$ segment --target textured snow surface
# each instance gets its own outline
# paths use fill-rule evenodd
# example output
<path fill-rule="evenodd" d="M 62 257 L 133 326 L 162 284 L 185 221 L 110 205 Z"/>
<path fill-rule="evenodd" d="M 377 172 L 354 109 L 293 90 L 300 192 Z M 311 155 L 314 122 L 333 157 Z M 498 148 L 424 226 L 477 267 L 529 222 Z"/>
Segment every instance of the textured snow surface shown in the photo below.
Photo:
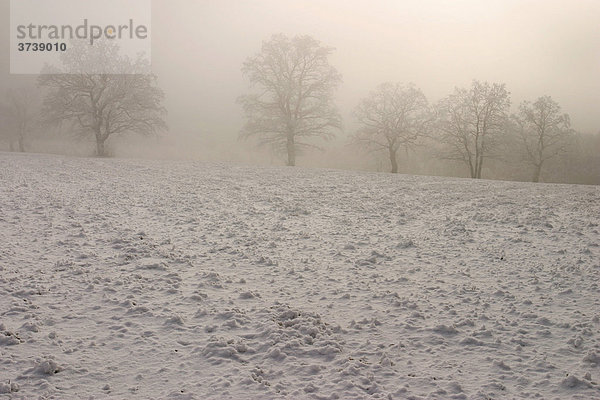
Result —
<path fill-rule="evenodd" d="M 600 188 L 594 187 L 465 180 L 326 170 L 251 167 L 183 162 L 73 158 L 0 153 L 0 398 L 114 399 L 411 399 L 600 398 Z"/>

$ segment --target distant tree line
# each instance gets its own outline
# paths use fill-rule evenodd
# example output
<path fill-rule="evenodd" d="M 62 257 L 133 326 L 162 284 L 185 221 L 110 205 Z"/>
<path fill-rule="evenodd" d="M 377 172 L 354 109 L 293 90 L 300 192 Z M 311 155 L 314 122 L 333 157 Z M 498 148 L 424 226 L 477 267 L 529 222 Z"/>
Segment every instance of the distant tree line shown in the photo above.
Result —
<path fill-rule="evenodd" d="M 529 169 L 530 181 L 537 182 L 547 175 L 552 176 L 556 163 L 569 159 L 573 168 L 581 167 L 584 183 L 600 183 L 600 171 L 585 173 L 587 168 L 600 169 L 600 161 L 595 153 L 587 154 L 590 148 L 599 149 L 600 134 L 587 138 L 571 129 L 569 115 L 562 111 L 560 105 L 549 96 L 542 96 L 532 102 L 527 101 L 520 103 L 517 113 L 510 114 L 510 93 L 504 84 L 474 81 L 469 88 L 456 88 L 451 94 L 431 105 L 422 91 L 413 84 L 383 83 L 356 105 L 354 115 L 361 128 L 351 134 L 352 142 L 368 150 L 385 154 L 389 161 L 389 170 L 393 173 L 399 172 L 399 155 L 425 148 L 436 150 L 429 155 L 443 161 L 463 163 L 471 178 L 479 179 L 485 177 L 486 165 L 503 162 Z M 341 75 L 327 62 L 332 49 L 307 36 L 289 38 L 283 35 L 276 35 L 264 43 L 260 52 L 246 61 L 242 70 L 256 89 L 254 93 L 240 97 L 246 116 L 246 124 L 240 135 L 245 138 L 255 136 L 259 138 L 261 144 L 271 145 L 275 151 L 285 152 L 288 166 L 295 166 L 297 153 L 307 147 L 317 147 L 315 139 L 330 139 L 341 126 L 341 120 L 333 104 L 334 92 L 341 82 Z M 592 142 L 589 148 L 583 142 Z"/>
<path fill-rule="evenodd" d="M 531 101 L 523 101 L 512 114 L 510 93 L 504 84 L 475 81 L 469 87 L 459 88 L 432 104 L 415 84 L 383 83 L 359 101 L 354 110 L 354 121 L 358 127 L 348 134 L 349 144 L 368 153 L 363 158 L 376 157 L 378 165 L 393 173 L 415 173 L 468 176 L 472 178 L 509 179 L 600 184 L 600 133 L 584 135 L 572 130 L 569 116 L 552 97 L 545 95 Z M 37 80 L 37 89 L 25 87 L 7 92 L 0 100 L 0 139 L 10 151 L 26 151 L 33 135 L 47 135 L 50 127 L 94 140 L 96 156 L 107 156 L 106 142 L 112 137 L 134 133 L 149 135 L 165 130 L 163 101 L 164 95 L 152 74 L 140 73 L 145 60 L 133 60 L 119 56 L 116 46 L 109 42 L 100 42 L 95 46 L 77 46 L 62 60 L 64 68 L 45 71 Z M 331 139 L 343 129 L 342 119 L 334 103 L 335 90 L 342 84 L 342 75 L 328 62 L 333 49 L 308 36 L 288 37 L 279 33 L 264 42 L 260 51 L 243 62 L 242 72 L 251 84 L 251 92 L 238 98 L 246 120 L 240 134 L 243 139 L 253 138 L 284 156 L 288 166 L 296 165 L 298 156 L 308 149 L 319 148 L 322 141 Z M 97 73 L 90 73 L 90 64 L 104 67 Z"/>

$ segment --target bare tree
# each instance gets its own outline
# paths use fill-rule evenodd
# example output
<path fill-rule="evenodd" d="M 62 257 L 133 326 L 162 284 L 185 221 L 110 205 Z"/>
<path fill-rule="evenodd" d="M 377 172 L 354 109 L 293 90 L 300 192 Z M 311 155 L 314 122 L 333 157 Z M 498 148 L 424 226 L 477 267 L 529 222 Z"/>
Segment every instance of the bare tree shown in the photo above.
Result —
<path fill-rule="evenodd" d="M 11 151 L 17 150 L 21 152 L 25 152 L 25 144 L 26 138 L 32 130 L 37 122 L 35 99 L 33 93 L 26 88 L 19 88 L 19 90 L 10 89 L 7 93 L 5 102 L 1 106 L 1 113 L 4 120 Z"/>
<path fill-rule="evenodd" d="M 291 39 L 279 33 L 263 44 L 260 53 L 247 59 L 243 65 L 242 72 L 257 89 L 257 93 L 241 96 L 238 101 L 242 104 L 247 119 L 240 136 L 244 138 L 257 136 L 262 144 L 269 144 L 277 151 L 287 153 L 287 165 L 294 167 L 298 151 L 307 147 L 317 147 L 311 141 L 315 138 L 329 139 L 334 136 L 332 130 L 341 128 L 341 119 L 333 103 L 333 93 L 341 82 L 341 75 L 328 63 L 328 56 L 333 52 L 332 48 L 323 46 L 316 40 L 308 36 L 298 36 Z"/>
<path fill-rule="evenodd" d="M 439 102 L 437 106 L 438 120 L 438 126 L 441 134 L 440 141 L 447 146 L 447 151 L 441 156 L 444 158 L 463 162 L 468 166 L 471 178 L 481 178 L 484 160 L 493 155 L 492 151 L 498 142 L 498 136 L 505 132 L 510 104 L 510 94 L 506 89 L 504 84 L 490 84 L 486 82 L 473 81 L 470 89 L 455 88 L 455 92 Z"/>
<path fill-rule="evenodd" d="M 362 100 L 355 110 L 355 115 L 362 126 L 354 137 L 355 141 L 373 150 L 383 150 L 388 152 L 392 173 L 398 173 L 398 163 L 397 154 L 400 147 L 404 147 L 407 151 L 424 135 L 431 118 L 427 100 L 424 94 L 412 84 L 405 86 L 399 83 L 385 83 L 380 86 L 366 98 Z"/>
<path fill-rule="evenodd" d="M 74 42 L 75 46 L 62 61 L 67 71 L 48 71 L 40 76 L 38 84 L 48 90 L 44 103 L 43 114 L 45 121 L 57 123 L 70 123 L 81 135 L 93 135 L 95 139 L 97 156 L 106 156 L 105 143 L 111 136 L 128 133 L 153 134 L 167 128 L 162 118 L 165 111 L 161 104 L 164 94 L 156 85 L 156 75 L 138 72 L 145 70 L 145 62 L 141 58 L 133 62 L 128 58 L 119 56 L 116 45 L 108 40 L 90 46 L 80 42 Z M 89 64 L 101 65 L 106 73 L 90 73 Z"/>
<path fill-rule="evenodd" d="M 523 145 L 525 159 L 533 166 L 532 182 L 539 182 L 543 166 L 550 159 L 565 151 L 573 136 L 573 132 L 570 127 L 570 119 L 568 114 L 562 114 L 560 105 L 549 96 L 542 96 L 532 103 L 526 101 L 520 104 L 518 115 L 513 116 Z"/>

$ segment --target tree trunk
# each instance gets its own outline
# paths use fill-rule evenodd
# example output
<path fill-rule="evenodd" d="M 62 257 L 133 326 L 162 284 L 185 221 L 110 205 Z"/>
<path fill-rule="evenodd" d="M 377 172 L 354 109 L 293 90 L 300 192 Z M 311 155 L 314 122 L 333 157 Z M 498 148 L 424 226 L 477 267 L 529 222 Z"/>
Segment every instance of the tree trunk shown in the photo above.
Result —
<path fill-rule="evenodd" d="M 106 156 L 105 147 L 105 140 L 107 139 L 97 136 L 96 137 L 96 156 L 100 157 L 104 157 Z"/>
<path fill-rule="evenodd" d="M 541 163 L 537 165 L 535 165 L 533 176 L 531 181 L 536 183 L 539 182 L 539 181 L 541 174 L 542 165 Z"/>
<path fill-rule="evenodd" d="M 483 160 L 483 156 L 479 156 L 477 165 L 476 170 L 476 174 L 475 178 L 477 179 L 481 179 L 482 171 Z"/>
<path fill-rule="evenodd" d="M 287 139 L 287 154 L 288 158 L 287 165 L 290 166 L 295 166 L 296 164 L 296 155 L 295 150 L 296 152 L 295 146 L 294 139 L 293 135 L 288 134 Z"/>
<path fill-rule="evenodd" d="M 475 168 L 473 165 L 472 160 L 470 157 L 467 163 L 467 164 L 469 168 L 470 176 L 472 179 L 475 178 L 476 178 Z"/>
<path fill-rule="evenodd" d="M 391 173 L 397 173 L 398 171 L 398 167 L 396 151 L 391 145 L 388 149 L 389 149 L 389 154 L 391 166 Z"/>
<path fill-rule="evenodd" d="M 18 139 L 18 143 L 19 151 L 21 152 L 25 152 L 24 139 L 21 135 Z"/>

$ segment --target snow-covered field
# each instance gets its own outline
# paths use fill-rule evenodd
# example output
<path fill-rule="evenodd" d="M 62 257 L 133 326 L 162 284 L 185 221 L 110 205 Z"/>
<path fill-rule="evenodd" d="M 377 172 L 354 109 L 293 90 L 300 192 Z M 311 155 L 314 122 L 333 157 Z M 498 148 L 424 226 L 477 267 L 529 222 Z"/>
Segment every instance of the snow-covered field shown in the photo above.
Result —
<path fill-rule="evenodd" d="M 76 158 L 0 153 L 0 394 L 0 398 L 113 399 L 367 399 L 437 398 L 442 399 L 567 398 L 600 399 L 600 187 L 467 180 L 327 170 L 252 167 L 184 162 Z"/>

